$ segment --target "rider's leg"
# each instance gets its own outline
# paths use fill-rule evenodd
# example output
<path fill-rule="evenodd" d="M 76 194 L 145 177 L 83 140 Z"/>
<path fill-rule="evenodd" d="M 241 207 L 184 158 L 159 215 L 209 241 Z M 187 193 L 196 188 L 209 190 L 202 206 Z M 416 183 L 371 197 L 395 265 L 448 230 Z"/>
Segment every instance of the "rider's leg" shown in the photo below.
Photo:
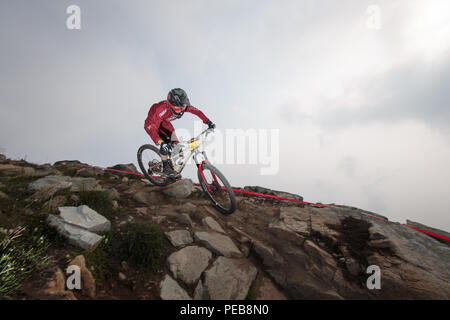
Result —
<path fill-rule="evenodd" d="M 163 168 L 163 172 L 170 177 L 174 177 L 178 175 L 177 174 L 173 169 L 173 167 L 172 165 L 168 159 L 168 154 L 161 154 L 160 152 L 160 156 L 162 160 Z M 170 142 L 170 139 L 166 134 L 162 133 L 161 132 L 160 136 L 163 141 L 167 143 Z"/>

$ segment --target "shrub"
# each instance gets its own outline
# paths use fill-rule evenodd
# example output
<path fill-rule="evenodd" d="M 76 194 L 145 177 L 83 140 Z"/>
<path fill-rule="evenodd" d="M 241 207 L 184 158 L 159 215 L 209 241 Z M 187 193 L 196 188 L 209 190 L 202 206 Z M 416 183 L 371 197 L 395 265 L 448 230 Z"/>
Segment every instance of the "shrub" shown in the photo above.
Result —
<path fill-rule="evenodd" d="M 157 226 L 138 223 L 127 223 L 113 236 L 111 248 L 116 256 L 120 259 L 128 262 L 138 269 L 140 269 L 147 273 L 152 273 L 156 271 L 159 266 L 166 244 L 163 234 Z"/>
<path fill-rule="evenodd" d="M 33 235 L 33 231 L 25 231 L 25 228 L 19 228 L 14 231 L 4 236 L 0 244 L 0 299 L 12 299 L 17 290 L 33 271 L 45 268 L 49 263 L 49 258 L 46 254 L 49 244 L 45 237 L 37 235 Z M 22 236 L 26 233 L 29 233 L 25 236 Z"/>
<path fill-rule="evenodd" d="M 81 190 L 79 194 L 80 199 L 78 205 L 86 205 L 100 214 L 104 216 L 109 219 L 110 219 L 114 216 L 114 212 L 111 201 L 106 193 L 102 191 L 85 191 Z"/>
<path fill-rule="evenodd" d="M 92 272 L 95 279 L 102 281 L 107 278 L 112 276 L 110 255 L 114 255 L 111 249 L 111 243 L 112 233 L 111 231 L 104 235 L 105 237 L 96 249 L 92 252 L 84 251 L 77 253 L 76 255 L 82 254 L 85 256 L 87 265 L 89 266 L 93 266 L 94 268 L 93 272 Z"/>

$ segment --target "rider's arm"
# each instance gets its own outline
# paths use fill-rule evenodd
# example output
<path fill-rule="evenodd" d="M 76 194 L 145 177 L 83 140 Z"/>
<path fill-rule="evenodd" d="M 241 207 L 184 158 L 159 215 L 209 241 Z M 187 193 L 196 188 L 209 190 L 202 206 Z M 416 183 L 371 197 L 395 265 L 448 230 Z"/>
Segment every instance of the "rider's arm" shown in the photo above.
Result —
<path fill-rule="evenodd" d="M 159 135 L 158 132 L 159 125 L 161 124 L 161 119 L 158 117 L 152 117 L 149 115 L 146 120 L 144 126 L 146 131 L 150 136 L 154 142 L 154 143 L 158 145 L 162 143 L 162 140 Z"/>
<path fill-rule="evenodd" d="M 209 119 L 205 116 L 203 112 L 196 108 L 192 106 L 188 106 L 185 111 L 193 114 L 199 117 L 205 124 L 207 123 Z"/>

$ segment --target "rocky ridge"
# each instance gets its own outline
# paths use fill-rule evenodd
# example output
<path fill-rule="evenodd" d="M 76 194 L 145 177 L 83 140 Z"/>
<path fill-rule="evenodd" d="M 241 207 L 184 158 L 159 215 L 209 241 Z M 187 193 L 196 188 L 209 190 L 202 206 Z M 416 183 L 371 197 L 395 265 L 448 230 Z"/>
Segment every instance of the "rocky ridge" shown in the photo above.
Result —
<path fill-rule="evenodd" d="M 0 225 L 3 229 L 12 228 L 12 214 L 31 215 L 44 212 L 49 226 L 53 226 L 69 245 L 82 251 L 81 257 L 68 257 L 69 249 L 54 249 L 55 262 L 47 272 L 37 274 L 23 286 L 21 293 L 25 298 L 80 299 L 318 299 L 450 299 L 450 249 L 448 245 L 398 223 L 371 218 L 367 211 L 352 207 L 319 208 L 237 194 L 238 207 L 235 213 L 225 216 L 214 210 L 199 188 L 186 178 L 164 188 L 153 186 L 140 178 L 105 172 L 99 169 L 80 166 L 80 161 L 60 161 L 54 164 L 36 165 L 4 158 L 0 163 Z M 108 279 L 95 279 L 86 272 L 97 265 L 84 266 L 84 281 L 90 289 L 72 292 L 63 286 L 64 270 L 75 261 L 79 265 L 105 241 L 104 233 L 117 232 L 129 221 L 156 225 L 162 230 L 170 249 L 164 255 L 164 262 L 154 275 L 143 277 L 124 260 L 115 264 Z M 115 214 L 94 210 L 80 201 L 81 190 L 98 191 L 110 200 Z M 377 266 L 381 273 L 381 289 L 368 289 L 368 266 Z M 294 195 L 261 187 L 244 187 L 245 190 L 289 197 Z M 23 201 L 23 210 L 19 212 L 8 206 L 15 201 Z M 129 165 L 117 165 L 112 168 L 131 169 Z M 17 187 L 11 184 L 18 179 L 24 184 Z"/>

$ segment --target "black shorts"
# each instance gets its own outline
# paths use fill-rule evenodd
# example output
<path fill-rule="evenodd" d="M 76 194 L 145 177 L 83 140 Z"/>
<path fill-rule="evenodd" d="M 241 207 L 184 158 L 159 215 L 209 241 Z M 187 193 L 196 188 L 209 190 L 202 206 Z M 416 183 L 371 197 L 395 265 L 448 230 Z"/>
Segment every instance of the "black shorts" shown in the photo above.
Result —
<path fill-rule="evenodd" d="M 160 137 L 164 142 L 165 143 L 171 143 L 171 139 L 172 133 L 170 130 L 168 130 L 162 126 L 161 125 L 158 129 L 158 133 Z"/>

